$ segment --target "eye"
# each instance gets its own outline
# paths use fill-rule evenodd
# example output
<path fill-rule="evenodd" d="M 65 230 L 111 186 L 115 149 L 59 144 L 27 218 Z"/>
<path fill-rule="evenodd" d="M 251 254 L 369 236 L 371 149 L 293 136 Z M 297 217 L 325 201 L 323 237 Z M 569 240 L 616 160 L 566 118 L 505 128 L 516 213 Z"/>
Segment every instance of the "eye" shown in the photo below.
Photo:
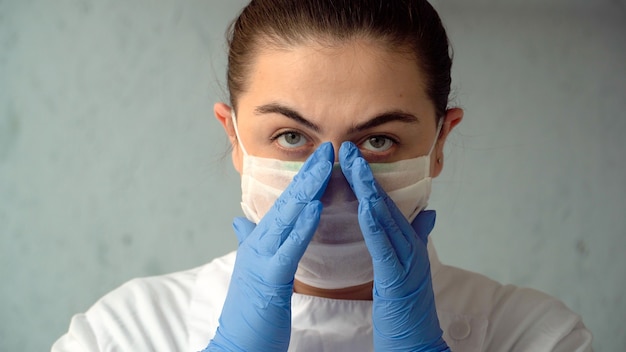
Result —
<path fill-rule="evenodd" d="M 281 134 L 274 138 L 278 143 L 281 147 L 288 148 L 297 148 L 305 145 L 307 142 L 306 138 L 300 133 L 293 131 L 288 131 Z"/>
<path fill-rule="evenodd" d="M 382 136 L 373 136 L 370 137 L 362 143 L 362 148 L 368 151 L 375 152 L 384 152 L 390 149 L 395 143 L 395 141 L 388 137 Z"/>

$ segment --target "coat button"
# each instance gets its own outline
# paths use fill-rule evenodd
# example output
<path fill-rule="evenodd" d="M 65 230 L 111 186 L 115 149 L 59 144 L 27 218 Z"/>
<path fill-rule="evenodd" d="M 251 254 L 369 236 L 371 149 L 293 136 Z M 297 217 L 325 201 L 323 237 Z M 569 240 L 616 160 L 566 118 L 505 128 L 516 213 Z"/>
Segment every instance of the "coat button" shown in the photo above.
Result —
<path fill-rule="evenodd" d="M 457 340 L 461 340 L 465 339 L 470 336 L 471 330 L 471 326 L 467 321 L 463 320 L 457 320 L 450 325 L 449 330 L 449 334 L 453 339 Z"/>

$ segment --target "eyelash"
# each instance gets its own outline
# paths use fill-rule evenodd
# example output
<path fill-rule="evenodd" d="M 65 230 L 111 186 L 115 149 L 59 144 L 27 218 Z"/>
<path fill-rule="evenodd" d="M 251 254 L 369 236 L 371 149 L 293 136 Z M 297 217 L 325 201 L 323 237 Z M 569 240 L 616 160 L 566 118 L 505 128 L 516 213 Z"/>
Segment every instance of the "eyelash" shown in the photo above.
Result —
<path fill-rule="evenodd" d="M 394 151 L 400 144 L 397 138 L 388 135 L 380 134 L 376 134 L 367 136 L 357 143 L 357 145 L 361 151 L 365 159 L 369 162 L 385 162 L 386 159 L 392 155 Z M 383 138 L 391 141 L 392 145 L 389 149 L 381 152 L 377 152 L 366 149 L 362 147 L 361 148 L 362 144 L 373 138 Z"/>
<path fill-rule="evenodd" d="M 373 138 L 382 138 L 386 139 L 390 141 L 395 145 L 399 145 L 399 141 L 395 138 L 391 136 L 383 134 L 373 134 L 375 135 L 370 135 L 362 139 L 362 140 L 359 144 L 359 145 Z"/>
<path fill-rule="evenodd" d="M 388 150 L 390 150 L 401 144 L 398 139 L 388 135 L 382 134 L 372 134 L 374 135 L 369 135 L 361 139 L 356 145 L 360 146 L 367 141 L 372 138 L 383 138 L 387 139 L 393 143 L 392 147 Z M 286 135 L 291 134 L 295 134 L 299 135 L 307 141 L 312 140 L 307 135 L 299 131 L 295 130 L 285 130 L 277 133 L 271 136 L 269 140 L 273 143 L 276 143 L 278 139 Z M 301 154 L 304 152 L 300 150 L 303 147 L 295 148 L 285 148 L 279 146 L 283 152 L 294 155 Z M 361 149 L 362 153 L 366 156 L 371 156 L 365 159 L 374 159 L 377 157 L 384 157 L 387 155 L 382 155 L 375 152 L 369 150 L 365 150 Z M 386 154 L 388 151 L 383 152 L 383 154 Z"/>
<path fill-rule="evenodd" d="M 271 136 L 270 138 L 270 142 L 278 144 L 277 141 L 278 139 L 289 134 L 295 134 L 299 135 L 307 141 L 310 141 L 310 138 L 305 134 L 299 131 L 295 130 L 283 130 Z M 282 147 L 279 145 L 279 147 L 282 151 L 286 153 L 295 155 L 300 154 L 302 154 L 301 147 L 299 148 L 286 148 Z"/>
<path fill-rule="evenodd" d="M 294 130 L 285 130 L 278 132 L 271 136 L 270 139 L 272 142 L 276 140 L 282 136 L 289 134 L 295 134 L 304 135 L 302 132 Z"/>

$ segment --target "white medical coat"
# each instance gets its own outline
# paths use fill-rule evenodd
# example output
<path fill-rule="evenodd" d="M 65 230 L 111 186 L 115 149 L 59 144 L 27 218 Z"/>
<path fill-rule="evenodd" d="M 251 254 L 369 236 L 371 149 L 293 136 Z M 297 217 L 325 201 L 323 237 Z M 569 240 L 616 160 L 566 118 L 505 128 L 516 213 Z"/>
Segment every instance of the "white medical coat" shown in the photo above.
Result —
<path fill-rule="evenodd" d="M 234 252 L 195 269 L 158 277 L 134 279 L 103 297 L 85 313 L 73 316 L 68 332 L 53 345 L 52 351 L 199 351 L 205 348 L 217 329 L 218 321 L 227 291 L 236 256 Z M 453 352 L 492 351 L 591 351 L 591 334 L 584 326 L 579 316 L 567 308 L 561 301 L 535 290 L 500 284 L 481 275 L 441 264 L 430 242 L 429 251 L 437 311 L 445 339 Z M 371 301 L 338 300 L 295 294 L 292 299 L 292 331 L 289 351 L 373 351 L 372 340 Z"/>

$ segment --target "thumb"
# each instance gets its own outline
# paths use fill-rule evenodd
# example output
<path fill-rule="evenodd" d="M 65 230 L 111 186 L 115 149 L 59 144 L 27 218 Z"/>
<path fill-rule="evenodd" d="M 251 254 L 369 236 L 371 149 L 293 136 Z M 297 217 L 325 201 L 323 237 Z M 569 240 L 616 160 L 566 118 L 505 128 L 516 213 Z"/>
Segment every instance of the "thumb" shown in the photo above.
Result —
<path fill-rule="evenodd" d="M 427 243 L 427 239 L 429 235 L 434 227 L 436 218 L 436 211 L 432 210 L 425 210 L 420 212 L 412 222 L 411 225 L 420 239 L 425 243 Z"/>
<path fill-rule="evenodd" d="M 256 224 L 255 224 L 244 217 L 236 217 L 233 221 L 233 227 L 238 240 L 239 245 L 245 241 L 252 231 L 256 228 Z"/>

